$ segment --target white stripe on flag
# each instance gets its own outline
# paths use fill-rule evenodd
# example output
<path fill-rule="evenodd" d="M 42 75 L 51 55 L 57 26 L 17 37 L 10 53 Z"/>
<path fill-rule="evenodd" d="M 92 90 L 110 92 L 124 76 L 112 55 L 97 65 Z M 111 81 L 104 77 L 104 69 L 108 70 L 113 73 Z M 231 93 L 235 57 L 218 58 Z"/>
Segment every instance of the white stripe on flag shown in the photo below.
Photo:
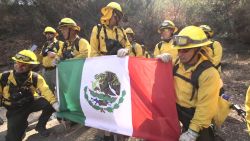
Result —
<path fill-rule="evenodd" d="M 131 101 L 130 78 L 129 79 L 128 63 L 129 57 L 120 58 L 113 56 L 104 56 L 102 57 L 90 58 L 86 60 L 83 66 L 82 78 L 80 94 L 81 105 L 83 112 L 86 117 L 85 125 L 93 127 L 112 132 L 119 133 L 131 136 L 133 132 L 132 120 Z M 84 97 L 85 93 L 84 89 L 87 85 L 91 90 L 93 81 L 95 81 L 95 75 L 106 72 L 107 70 L 116 74 L 121 84 L 120 95 L 117 99 L 115 103 L 118 102 L 122 94 L 122 91 L 125 90 L 126 94 L 124 97 L 124 101 L 119 104 L 119 108 L 116 109 L 111 113 L 107 111 L 103 111 L 94 109 L 88 102 L 86 98 Z"/>

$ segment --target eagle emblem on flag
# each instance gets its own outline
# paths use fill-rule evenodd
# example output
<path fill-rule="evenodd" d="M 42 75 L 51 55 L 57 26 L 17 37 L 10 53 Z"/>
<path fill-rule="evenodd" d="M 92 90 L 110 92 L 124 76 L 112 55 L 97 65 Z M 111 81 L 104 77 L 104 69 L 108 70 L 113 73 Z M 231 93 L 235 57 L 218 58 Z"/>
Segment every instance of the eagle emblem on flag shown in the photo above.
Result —
<path fill-rule="evenodd" d="M 118 109 L 121 102 L 122 103 L 124 100 L 124 96 L 126 95 L 126 91 L 124 90 L 121 91 L 121 84 L 116 74 L 112 72 L 108 71 L 104 71 L 106 72 L 100 73 L 95 75 L 92 82 L 91 83 L 91 88 L 90 88 L 87 86 L 84 87 L 84 97 L 93 108 L 101 112 L 103 112 L 105 113 L 106 111 L 111 113 L 115 110 L 113 109 Z"/>

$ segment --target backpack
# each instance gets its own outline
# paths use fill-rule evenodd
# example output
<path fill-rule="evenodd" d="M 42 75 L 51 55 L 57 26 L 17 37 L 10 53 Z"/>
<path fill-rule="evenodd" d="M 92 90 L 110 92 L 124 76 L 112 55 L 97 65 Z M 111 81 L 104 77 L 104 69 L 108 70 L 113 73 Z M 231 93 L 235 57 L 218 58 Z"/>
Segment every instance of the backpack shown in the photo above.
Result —
<path fill-rule="evenodd" d="M 199 83 L 198 80 L 200 75 L 206 70 L 209 68 L 214 67 L 214 65 L 208 60 L 206 60 L 199 64 L 196 69 L 192 72 L 191 77 L 191 79 L 187 78 L 186 77 L 181 75 L 177 73 L 177 71 L 179 67 L 179 62 L 177 65 L 177 61 L 180 59 L 177 59 L 173 69 L 173 75 L 176 76 L 189 83 L 193 86 L 192 93 L 192 95 L 190 99 L 191 102 L 194 96 L 195 92 L 195 89 L 196 91 L 199 87 Z"/>

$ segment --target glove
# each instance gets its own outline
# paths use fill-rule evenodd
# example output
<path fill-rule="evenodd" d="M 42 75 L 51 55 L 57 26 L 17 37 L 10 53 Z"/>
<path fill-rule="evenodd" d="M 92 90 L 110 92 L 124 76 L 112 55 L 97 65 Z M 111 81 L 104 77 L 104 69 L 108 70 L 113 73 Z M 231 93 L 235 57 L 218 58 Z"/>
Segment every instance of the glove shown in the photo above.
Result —
<path fill-rule="evenodd" d="M 130 49 L 123 48 L 121 50 L 120 48 L 117 52 L 117 56 L 120 57 L 124 57 L 128 54 L 129 50 Z"/>
<path fill-rule="evenodd" d="M 180 139 L 179 137 L 179 141 L 196 141 L 197 137 L 198 139 L 199 134 L 196 132 L 190 129 L 187 129 L 189 130 L 181 134 Z"/>
<path fill-rule="evenodd" d="M 51 51 L 48 51 L 48 57 L 52 58 L 56 57 L 56 53 Z"/>
<path fill-rule="evenodd" d="M 172 60 L 172 56 L 168 53 L 165 53 L 158 55 L 155 57 L 161 60 L 165 63 L 166 63 Z"/>
<path fill-rule="evenodd" d="M 56 102 L 52 104 L 52 107 L 56 110 L 54 111 L 59 112 L 59 104 L 60 103 Z"/>

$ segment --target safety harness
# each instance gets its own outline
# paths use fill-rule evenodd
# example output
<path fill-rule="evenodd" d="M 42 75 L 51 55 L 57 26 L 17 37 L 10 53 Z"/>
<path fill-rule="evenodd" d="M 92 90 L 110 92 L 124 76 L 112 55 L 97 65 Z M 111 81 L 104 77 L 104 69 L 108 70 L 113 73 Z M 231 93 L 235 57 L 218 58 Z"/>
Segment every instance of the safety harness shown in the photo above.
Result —
<path fill-rule="evenodd" d="M 57 42 L 53 42 L 52 44 L 48 42 L 45 43 L 43 48 L 42 51 L 42 56 L 44 57 L 48 55 L 46 54 L 50 51 L 54 52 L 58 52 L 59 48 L 59 41 L 55 41 Z"/>
<path fill-rule="evenodd" d="M 163 41 L 160 42 L 160 44 L 159 42 L 157 46 L 159 51 L 160 51 L 163 43 Z"/>
<path fill-rule="evenodd" d="M 191 75 L 191 79 L 184 76 L 178 73 L 177 72 L 177 71 L 179 67 L 179 63 L 176 63 L 180 60 L 178 59 L 177 59 L 173 69 L 173 72 L 174 76 L 178 77 L 185 81 L 189 83 L 193 86 L 192 93 L 190 100 L 191 101 L 192 101 L 196 90 L 198 90 L 199 86 L 199 84 L 198 80 L 200 76 L 203 72 L 209 68 L 214 67 L 214 65 L 208 60 L 206 60 L 200 63 L 197 67 L 192 73 Z"/>
<path fill-rule="evenodd" d="M 2 87 L 2 91 L 3 91 L 4 87 L 8 85 L 9 85 L 9 89 L 10 97 L 14 97 L 14 93 L 10 92 L 11 90 L 20 88 L 21 87 L 25 87 L 30 89 L 31 84 L 32 85 L 36 88 L 37 86 L 38 78 L 38 74 L 34 72 L 32 72 L 32 76 L 31 80 L 28 80 L 23 83 L 22 86 L 16 86 L 12 83 L 8 79 L 11 72 L 12 71 L 6 71 L 2 73 L 2 77 L 0 79 L 0 83 Z M 18 100 L 20 101 L 14 101 L 10 99 L 7 99 L 3 97 L 1 97 L 0 102 L 0 106 L 3 106 L 7 108 L 17 108 L 14 106 L 21 106 L 26 103 L 31 101 L 34 98 L 33 95 L 28 95 L 28 97 L 21 97 L 23 98 Z M 11 106 L 5 104 L 5 101 L 11 103 Z"/>
<path fill-rule="evenodd" d="M 74 53 L 73 55 L 74 50 L 78 51 L 79 53 L 79 42 L 81 38 L 79 37 L 77 37 L 73 42 L 71 47 L 72 48 L 68 49 L 68 45 L 69 47 L 68 43 L 64 42 L 62 52 L 63 56 L 62 59 L 69 59 L 74 57 Z"/>
<path fill-rule="evenodd" d="M 123 35 L 123 39 L 126 41 L 128 40 L 126 36 L 125 35 L 123 28 L 120 27 L 116 28 L 115 29 L 116 36 L 116 40 L 110 39 L 108 38 L 106 26 L 102 24 L 97 24 L 97 33 L 96 37 L 99 42 L 98 43 L 98 49 L 100 52 L 100 33 L 103 28 L 103 30 L 105 38 L 106 48 L 108 52 L 108 53 L 103 53 L 106 54 L 111 55 L 109 52 L 112 52 L 110 51 L 114 49 L 112 47 L 111 49 L 108 45 L 107 47 L 107 44 L 110 44 L 106 42 L 109 41 L 114 40 L 111 42 L 118 42 L 116 43 L 119 47 L 119 48 L 123 46 L 119 43 L 119 39 L 118 30 L 119 29 L 121 30 Z M 118 45 L 119 44 L 121 45 Z"/>

